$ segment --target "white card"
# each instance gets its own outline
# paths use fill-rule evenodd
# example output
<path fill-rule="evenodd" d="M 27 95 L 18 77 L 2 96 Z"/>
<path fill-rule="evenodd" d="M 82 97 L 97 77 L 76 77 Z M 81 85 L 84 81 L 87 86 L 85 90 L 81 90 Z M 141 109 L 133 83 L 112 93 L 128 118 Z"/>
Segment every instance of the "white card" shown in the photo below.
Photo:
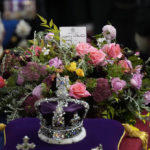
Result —
<path fill-rule="evenodd" d="M 72 45 L 77 45 L 77 44 L 82 42 L 86 43 L 86 37 L 87 39 L 86 31 L 86 27 L 60 27 L 60 45 L 63 46 L 68 46 L 74 44 Z"/>

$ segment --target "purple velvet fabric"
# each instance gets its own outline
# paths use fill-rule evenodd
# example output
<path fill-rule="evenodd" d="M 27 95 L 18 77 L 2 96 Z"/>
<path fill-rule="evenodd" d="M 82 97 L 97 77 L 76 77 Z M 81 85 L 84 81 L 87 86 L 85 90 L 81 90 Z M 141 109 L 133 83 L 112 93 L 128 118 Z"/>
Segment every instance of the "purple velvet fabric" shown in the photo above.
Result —
<path fill-rule="evenodd" d="M 21 118 L 23 119 L 18 119 L 11 122 L 7 125 L 6 130 L 6 135 L 7 141 L 6 145 L 3 150 L 16 150 L 16 146 L 18 143 L 22 143 L 22 139 L 26 134 L 30 139 L 29 143 L 33 142 L 37 145 L 36 146 L 35 150 L 85 150 L 91 150 L 91 148 L 94 148 L 100 144 L 102 144 L 104 150 L 117 150 L 118 143 L 120 139 L 123 134 L 124 130 L 123 126 L 118 122 L 113 120 L 103 119 L 86 119 L 84 122 L 84 126 L 86 130 L 87 134 L 86 138 L 79 142 L 74 144 L 64 145 L 55 145 L 49 144 L 44 142 L 39 139 L 37 133 L 40 127 L 40 123 L 38 119 L 34 118 Z"/>
<path fill-rule="evenodd" d="M 56 110 L 57 102 L 44 102 L 40 104 L 40 111 L 43 115 L 46 114 L 52 113 L 52 112 Z M 75 112 L 81 110 L 85 109 L 84 108 L 82 105 L 73 103 L 74 102 L 69 102 L 68 105 L 68 107 L 64 107 L 64 111 L 67 112 Z"/>

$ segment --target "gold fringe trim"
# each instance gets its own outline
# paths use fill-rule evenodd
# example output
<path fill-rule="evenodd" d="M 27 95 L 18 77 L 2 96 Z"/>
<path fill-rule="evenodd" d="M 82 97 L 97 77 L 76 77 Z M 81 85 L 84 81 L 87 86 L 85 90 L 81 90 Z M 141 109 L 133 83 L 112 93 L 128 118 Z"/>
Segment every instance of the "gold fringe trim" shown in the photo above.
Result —
<path fill-rule="evenodd" d="M 130 137 L 136 137 L 141 139 L 143 148 L 145 150 L 147 150 L 148 140 L 148 134 L 146 132 L 142 131 L 141 131 L 137 128 L 131 125 L 127 124 L 121 124 L 124 126 L 125 130 L 128 134 Z"/>
<path fill-rule="evenodd" d="M 0 131 L 3 131 L 4 133 L 4 145 L 6 145 L 6 136 L 5 129 L 6 125 L 2 123 L 0 123 Z"/>

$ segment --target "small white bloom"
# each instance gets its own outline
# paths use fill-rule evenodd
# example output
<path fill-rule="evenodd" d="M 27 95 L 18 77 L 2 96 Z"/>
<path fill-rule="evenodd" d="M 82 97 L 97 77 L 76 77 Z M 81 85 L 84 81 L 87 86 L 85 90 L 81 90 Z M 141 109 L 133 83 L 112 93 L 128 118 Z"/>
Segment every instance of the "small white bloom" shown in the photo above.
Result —
<path fill-rule="evenodd" d="M 31 27 L 26 21 L 22 20 L 21 19 L 16 28 L 16 33 L 19 37 L 24 38 L 29 35 L 31 31 Z"/>
<path fill-rule="evenodd" d="M 47 46 L 48 48 L 53 47 L 51 45 L 47 44 Z"/>
<path fill-rule="evenodd" d="M 114 60 L 107 60 L 108 63 L 112 65 L 114 64 Z"/>
<path fill-rule="evenodd" d="M 50 50 L 45 48 L 45 46 L 42 50 L 42 51 L 44 55 L 48 55 Z"/>
<path fill-rule="evenodd" d="M 106 40 L 105 36 L 104 38 L 98 38 L 97 41 L 97 45 L 100 49 L 102 46 L 104 41 L 106 41 Z"/>

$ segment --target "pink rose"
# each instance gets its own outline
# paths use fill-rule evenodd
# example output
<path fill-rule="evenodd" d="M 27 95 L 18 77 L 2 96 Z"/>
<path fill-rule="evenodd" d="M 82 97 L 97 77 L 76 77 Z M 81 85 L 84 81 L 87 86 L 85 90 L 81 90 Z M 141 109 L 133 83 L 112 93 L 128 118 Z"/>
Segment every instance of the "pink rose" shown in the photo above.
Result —
<path fill-rule="evenodd" d="M 116 93 L 121 90 L 126 86 L 126 82 L 124 80 L 120 80 L 120 78 L 113 78 L 111 81 L 112 88 Z"/>
<path fill-rule="evenodd" d="M 102 50 L 107 54 L 109 58 L 115 58 L 113 59 L 120 58 L 122 57 L 121 49 L 119 44 L 111 43 L 112 44 L 107 44 L 103 46 Z"/>
<path fill-rule="evenodd" d="M 130 84 L 135 88 L 140 89 L 142 85 L 142 79 L 143 75 L 139 73 L 135 73 L 137 74 L 133 74 L 131 81 L 130 79 Z"/>
<path fill-rule="evenodd" d="M 126 59 L 124 60 L 120 60 L 118 64 L 121 65 L 122 68 L 124 68 L 124 72 L 129 72 L 132 68 L 132 66 L 131 61 L 130 61 Z"/>
<path fill-rule="evenodd" d="M 145 103 L 147 106 L 150 102 L 150 91 L 147 91 L 147 93 L 146 91 L 144 95 Z"/>
<path fill-rule="evenodd" d="M 108 40 L 114 40 L 116 37 L 116 29 L 111 25 L 105 25 L 102 29 L 103 32 L 102 33 L 104 37 Z"/>
<path fill-rule="evenodd" d="M 77 43 L 76 50 L 77 54 L 80 56 L 85 56 L 83 55 L 88 54 L 92 47 L 90 44 L 86 43 L 79 43 L 78 45 Z"/>
<path fill-rule="evenodd" d="M 90 59 L 89 63 L 94 64 L 92 65 L 97 65 L 104 62 L 105 56 L 106 56 L 105 53 L 100 50 L 92 50 L 89 54 Z"/>
<path fill-rule="evenodd" d="M 70 86 L 69 93 L 69 95 L 75 98 L 79 99 L 83 97 L 87 97 L 92 95 L 86 90 L 86 86 L 82 83 L 77 82 L 77 83 L 74 84 Z"/>
<path fill-rule="evenodd" d="M 62 65 L 62 61 L 57 57 L 54 58 L 49 61 L 49 63 L 50 67 L 55 66 L 53 67 L 58 68 Z"/>
<path fill-rule="evenodd" d="M 42 85 L 41 84 L 37 86 L 33 89 L 32 94 L 34 96 L 35 96 L 40 99 L 42 96 Z"/>

